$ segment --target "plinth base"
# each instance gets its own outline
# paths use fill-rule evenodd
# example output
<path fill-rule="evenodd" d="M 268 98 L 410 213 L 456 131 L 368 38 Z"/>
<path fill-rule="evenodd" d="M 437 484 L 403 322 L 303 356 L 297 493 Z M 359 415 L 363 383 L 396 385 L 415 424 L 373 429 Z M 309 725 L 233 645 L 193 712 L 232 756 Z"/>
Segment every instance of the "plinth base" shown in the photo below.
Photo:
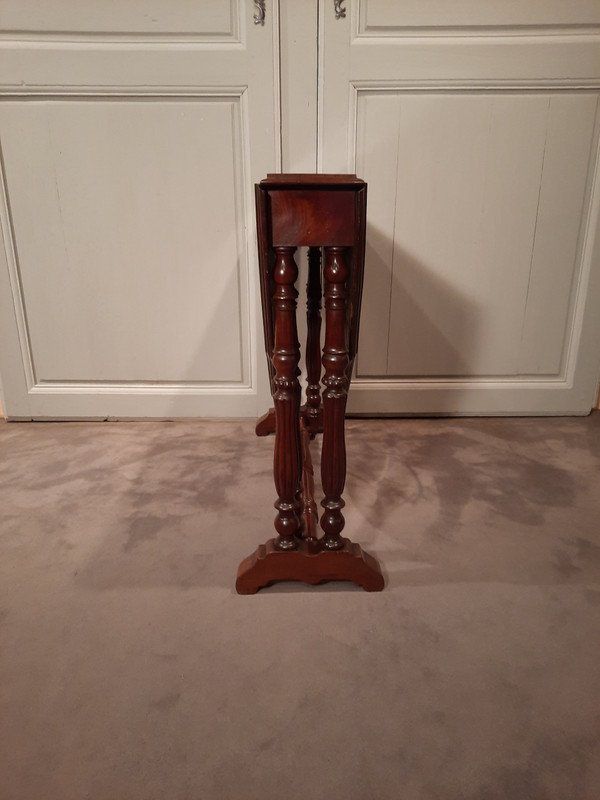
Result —
<path fill-rule="evenodd" d="M 276 581 L 293 580 L 311 584 L 316 584 L 331 580 L 348 580 L 368 591 L 381 591 L 385 585 L 378 562 L 357 544 L 344 538 L 344 548 L 334 551 L 322 550 L 316 553 L 310 553 L 305 542 L 300 540 L 298 550 L 284 552 L 276 549 L 274 545 L 275 540 L 271 539 L 265 544 L 259 546 L 257 550 L 240 564 L 236 582 L 236 591 L 240 594 L 255 594 L 259 589 Z"/>

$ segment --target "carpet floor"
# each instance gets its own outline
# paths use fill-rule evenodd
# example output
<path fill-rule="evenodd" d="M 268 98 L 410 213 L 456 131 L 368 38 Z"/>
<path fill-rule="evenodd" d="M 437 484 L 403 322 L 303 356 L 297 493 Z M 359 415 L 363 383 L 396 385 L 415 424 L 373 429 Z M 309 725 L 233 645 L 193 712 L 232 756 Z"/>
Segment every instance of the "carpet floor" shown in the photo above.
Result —
<path fill-rule="evenodd" d="M 492 800 L 598 800 L 600 792 L 600 411 L 584 418 L 561 419 L 348 420 L 347 534 L 380 560 L 386 580 L 384 592 L 371 594 L 343 582 L 314 587 L 282 582 L 249 597 L 234 594 L 237 564 L 273 534 L 272 439 L 255 439 L 252 422 L 0 423 L 0 692 L 0 800 Z"/>

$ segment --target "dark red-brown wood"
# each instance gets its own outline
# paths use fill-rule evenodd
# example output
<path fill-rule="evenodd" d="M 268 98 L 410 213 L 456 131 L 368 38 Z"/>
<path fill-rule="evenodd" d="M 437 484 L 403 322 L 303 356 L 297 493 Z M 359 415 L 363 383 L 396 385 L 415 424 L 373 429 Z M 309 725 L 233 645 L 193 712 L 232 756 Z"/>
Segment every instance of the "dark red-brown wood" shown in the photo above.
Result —
<path fill-rule="evenodd" d="M 291 550 L 297 547 L 297 535 L 300 526 L 298 497 L 301 474 L 301 460 L 299 426 L 299 417 L 301 390 L 298 378 L 300 371 L 298 367 L 300 355 L 296 323 L 296 299 L 298 294 L 294 286 L 298 272 L 293 256 L 295 247 L 275 247 L 276 257 L 274 273 L 275 291 L 273 297 L 275 328 L 272 362 L 274 371 L 273 384 L 273 395 L 276 421 L 274 459 L 274 473 L 278 499 L 275 505 L 278 512 L 275 521 L 275 527 L 279 535 L 275 545 L 279 550 Z"/>
<path fill-rule="evenodd" d="M 341 247 L 326 247 L 324 273 L 325 291 L 326 329 L 323 356 L 324 377 L 323 408 L 323 439 L 321 465 L 321 479 L 325 496 L 321 504 L 325 510 L 320 522 L 324 533 L 322 540 L 323 547 L 330 550 L 342 549 L 343 543 L 340 535 L 345 523 L 342 510 L 345 504 L 342 497 L 346 473 L 346 457 L 344 431 L 345 412 L 349 381 L 348 371 L 349 359 L 347 346 L 346 301 L 348 296 L 346 285 L 349 275 L 345 257 L 345 249 Z"/>
<path fill-rule="evenodd" d="M 248 595 L 276 580 L 298 580 L 312 584 L 328 580 L 351 580 L 371 592 L 383 589 L 383 578 L 377 561 L 341 534 L 345 523 L 342 512 L 346 467 L 344 423 L 348 389 L 357 348 L 364 265 L 366 210 L 366 184 L 354 175 L 270 175 L 256 187 L 256 202 L 260 280 L 265 341 L 274 406 L 256 423 L 257 436 L 275 432 L 274 476 L 277 493 L 275 527 L 278 534 L 240 564 L 236 585 L 237 592 Z M 309 247 L 306 360 L 307 404 L 300 408 L 299 351 L 296 322 L 296 282 L 298 271 L 293 255 L 298 247 Z M 322 430 L 321 481 L 324 494 L 320 524 L 324 535 L 318 539 L 318 507 L 314 497 L 314 477 L 309 445 L 311 436 Z M 320 334 L 322 296 L 325 309 L 325 342 L 321 359 Z"/>
<path fill-rule="evenodd" d="M 258 547 L 256 551 L 244 560 L 240 565 L 236 582 L 236 591 L 240 594 L 255 594 L 258 590 L 275 582 L 285 580 L 300 581 L 311 584 L 317 584 L 332 580 L 349 580 L 369 592 L 381 591 L 384 587 L 384 581 L 378 562 L 357 544 L 344 539 L 343 549 L 335 551 L 323 550 L 315 554 L 311 553 L 302 541 L 296 551 L 284 552 L 276 548 L 274 538 Z"/>
<path fill-rule="evenodd" d="M 307 375 L 306 398 L 307 402 L 304 411 L 304 417 L 311 432 L 315 433 L 322 430 L 322 415 L 320 382 L 321 376 L 321 303 L 322 296 L 321 277 L 321 251 L 319 247 L 310 247 L 308 254 L 307 313 L 306 371 Z"/>
<path fill-rule="evenodd" d="M 301 497 L 302 501 L 302 537 L 309 553 L 314 554 L 320 551 L 321 547 L 318 538 L 318 508 L 314 498 L 314 470 L 310 450 L 310 432 L 302 418 L 300 423 L 301 437 L 302 467 Z"/>

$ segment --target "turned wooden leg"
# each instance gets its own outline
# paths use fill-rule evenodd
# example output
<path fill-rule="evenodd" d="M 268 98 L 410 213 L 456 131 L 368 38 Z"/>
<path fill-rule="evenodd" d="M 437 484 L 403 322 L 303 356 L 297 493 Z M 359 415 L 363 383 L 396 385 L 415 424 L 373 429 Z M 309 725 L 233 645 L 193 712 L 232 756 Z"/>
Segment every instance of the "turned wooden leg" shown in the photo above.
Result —
<path fill-rule="evenodd" d="M 321 504 L 326 511 L 321 518 L 321 525 L 324 535 L 321 540 L 322 546 L 330 550 L 340 549 L 344 543 L 340 535 L 345 523 L 341 509 L 345 506 L 341 496 L 344 488 L 346 472 L 346 457 L 344 431 L 345 411 L 349 381 L 347 373 L 349 359 L 347 343 L 346 310 L 347 291 L 346 284 L 349 272 L 344 257 L 344 247 L 326 247 L 324 272 L 326 328 L 323 356 L 324 377 L 323 406 L 323 438 L 321 464 L 321 479 L 325 497 Z"/>
<path fill-rule="evenodd" d="M 320 426 L 322 412 L 320 383 L 321 373 L 321 343 L 320 339 L 321 331 L 321 251 L 319 247 L 310 247 L 308 253 L 309 270 L 307 288 L 307 335 L 306 358 L 307 383 L 306 396 L 306 417 L 309 429 L 313 434 Z"/>
<path fill-rule="evenodd" d="M 299 493 L 301 474 L 301 458 L 299 424 L 300 397 L 299 370 L 299 346 L 296 321 L 296 299 L 298 294 L 294 285 L 299 273 L 293 257 L 296 247 L 275 247 L 276 261 L 274 270 L 275 292 L 273 298 L 274 320 L 274 345 L 272 361 L 274 371 L 273 388 L 276 427 L 275 434 L 274 475 L 277 494 L 275 526 L 278 536 L 274 546 L 280 550 L 292 550 L 298 547 L 297 535 L 300 525 L 298 514 L 299 508 Z"/>

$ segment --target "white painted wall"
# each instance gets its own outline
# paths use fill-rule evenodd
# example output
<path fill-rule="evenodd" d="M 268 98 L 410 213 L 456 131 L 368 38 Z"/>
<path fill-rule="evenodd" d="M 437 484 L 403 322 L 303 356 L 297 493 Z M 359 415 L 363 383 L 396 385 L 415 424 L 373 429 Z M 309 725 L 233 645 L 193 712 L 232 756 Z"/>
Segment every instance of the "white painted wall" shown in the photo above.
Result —
<path fill-rule="evenodd" d="M 255 5 L 249 0 L 220 0 L 210 3 L 155 0 L 142 4 L 35 0 L 4 0 L 0 25 L 0 141 L 3 168 L 0 208 L 4 245 L 0 252 L 0 368 L 4 406 L 11 418 L 257 416 L 269 403 L 256 277 L 253 184 L 273 170 L 355 172 L 369 182 L 367 260 L 360 350 L 349 409 L 361 413 L 586 413 L 596 400 L 600 362 L 600 260 L 598 168 L 600 64 L 600 7 L 595 0 L 531 3 L 464 0 L 442 4 L 434 0 L 346 0 L 347 17 L 336 20 L 332 1 L 267 1 L 265 26 L 254 24 Z"/>

